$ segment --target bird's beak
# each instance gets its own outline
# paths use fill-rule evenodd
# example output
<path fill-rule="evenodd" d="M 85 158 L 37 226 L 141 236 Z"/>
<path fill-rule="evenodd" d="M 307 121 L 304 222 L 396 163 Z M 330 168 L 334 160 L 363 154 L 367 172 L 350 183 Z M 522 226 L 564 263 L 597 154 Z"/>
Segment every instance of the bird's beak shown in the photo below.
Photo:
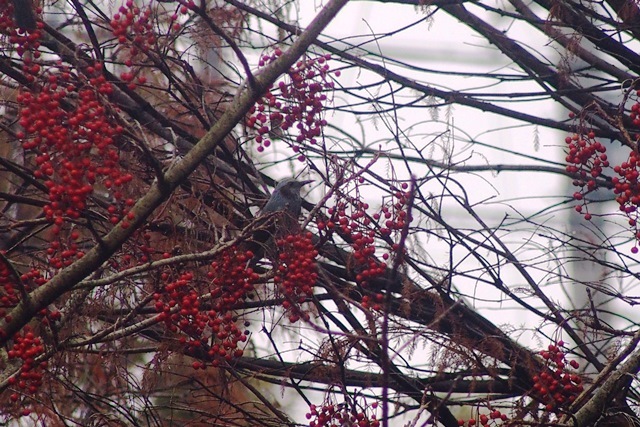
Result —
<path fill-rule="evenodd" d="M 315 180 L 310 179 L 308 180 L 299 181 L 301 185 L 302 186 L 313 182 Z"/>

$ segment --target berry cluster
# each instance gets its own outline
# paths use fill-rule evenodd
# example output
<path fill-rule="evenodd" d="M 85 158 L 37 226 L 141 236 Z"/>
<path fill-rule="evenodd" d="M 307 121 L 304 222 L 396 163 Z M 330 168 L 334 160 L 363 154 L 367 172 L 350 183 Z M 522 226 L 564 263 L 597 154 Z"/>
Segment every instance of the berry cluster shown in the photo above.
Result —
<path fill-rule="evenodd" d="M 355 280 L 358 285 L 366 288 L 371 280 L 384 274 L 387 269 L 387 262 L 392 255 L 399 256 L 400 245 L 389 241 L 391 237 L 392 233 L 403 230 L 411 219 L 407 211 L 407 206 L 410 196 L 407 183 L 402 183 L 400 188 L 393 188 L 393 196 L 390 202 L 383 205 L 380 211 L 372 215 L 367 214 L 370 205 L 356 198 L 349 202 L 342 200 L 338 201 L 335 206 L 328 209 L 329 219 L 318 221 L 317 225 L 319 232 L 328 234 L 338 231 L 342 237 L 348 240 L 353 250 L 353 263 L 351 267 L 355 275 Z M 361 302 L 363 307 L 380 311 L 384 296 L 381 292 L 373 295 L 364 295 Z M 375 237 L 388 241 L 390 246 L 390 251 L 382 254 L 382 262 L 375 257 L 376 248 Z M 359 183 L 363 182 L 361 177 Z"/>
<path fill-rule="evenodd" d="M 47 362 L 36 363 L 35 360 L 38 356 L 44 353 L 44 346 L 39 338 L 34 335 L 29 326 L 25 326 L 22 332 L 15 335 L 13 339 L 13 346 L 7 353 L 9 359 L 21 359 L 22 365 L 18 374 L 9 378 L 9 384 L 19 389 L 22 393 L 35 394 L 41 386 L 43 377 L 42 370 L 47 368 Z M 18 402 L 21 398 L 21 394 L 16 392 L 10 395 L 11 401 Z"/>
<path fill-rule="evenodd" d="M 313 295 L 313 288 L 317 279 L 317 270 L 315 258 L 318 254 L 312 242 L 312 233 L 308 233 L 289 235 L 276 241 L 279 255 L 279 261 L 274 279 L 274 283 L 278 286 L 285 298 L 282 305 L 288 313 L 290 322 L 295 323 L 301 318 L 307 320 L 310 316 L 300 308 L 300 304 Z"/>
<path fill-rule="evenodd" d="M 7 35 L 16 35 L 16 24 L 14 21 L 14 6 L 12 1 L 8 0 L 0 0 L 0 34 Z"/>
<path fill-rule="evenodd" d="M 7 265 L 5 261 L 0 259 L 0 320 L 3 319 L 8 323 L 12 320 L 11 316 L 7 315 L 7 309 L 13 308 L 19 303 L 20 299 L 19 291 L 18 291 L 13 270 Z M 0 329 L 0 336 L 4 336 L 5 334 L 4 330 Z"/>
<path fill-rule="evenodd" d="M 378 405 L 374 402 L 368 407 L 361 410 L 355 409 L 351 410 L 345 405 L 339 405 L 328 403 L 320 407 L 312 404 L 309 411 L 305 417 L 310 420 L 309 427 L 329 427 L 333 426 L 348 427 L 379 427 L 380 423 L 375 414 L 369 415 L 370 410 L 375 411 Z"/>
<path fill-rule="evenodd" d="M 407 191 L 408 185 L 407 183 L 401 183 L 401 189 L 394 189 L 393 197 L 396 201 L 392 200 L 388 205 L 383 206 L 380 213 L 373 214 L 373 218 L 377 221 L 384 219 L 384 224 L 381 224 L 381 227 L 379 231 L 382 236 L 389 236 L 394 230 L 399 231 L 405 228 L 406 224 L 412 220 L 407 211 L 407 204 L 411 194 Z M 383 255 L 384 260 L 388 258 L 384 255 Z M 397 250 L 396 246 L 393 250 Z"/>
<path fill-rule="evenodd" d="M 36 152 L 34 177 L 43 180 L 49 194 L 49 202 L 43 209 L 46 218 L 52 222 L 54 235 L 59 235 L 67 221 L 78 219 L 86 209 L 89 196 L 93 193 L 95 185 L 99 183 L 113 194 L 115 201 L 108 209 L 111 223 L 116 224 L 127 212 L 126 203 L 129 207 L 134 202 L 125 200 L 121 189 L 134 178 L 120 168 L 116 141 L 123 131 L 122 127 L 114 123 L 101 96 L 108 95 L 112 92 L 112 87 L 102 73 L 102 65 L 97 63 L 84 69 L 86 79 L 74 75 L 60 63 L 45 70 L 26 57 L 23 62 L 23 71 L 41 83 L 38 87 L 21 93 L 16 98 L 21 107 L 19 123 L 25 130 L 17 135 L 22 139 L 24 150 Z M 55 268 L 65 267 L 84 255 L 78 249 L 75 241 L 81 234 L 77 232 L 71 232 L 67 239 L 53 242 L 48 251 L 51 265 Z"/>
<path fill-rule="evenodd" d="M 349 204 L 344 201 L 339 201 L 336 206 L 328 209 L 329 220 L 325 222 L 320 220 L 317 225 L 319 230 L 331 233 L 337 230 L 341 235 L 350 240 L 353 251 L 355 281 L 360 285 L 366 287 L 368 279 L 382 275 L 386 270 L 387 264 L 378 260 L 374 256 L 376 249 L 375 242 L 376 230 L 372 227 L 373 223 L 370 217 L 366 212 L 369 207 L 367 203 L 356 200 Z"/>
<path fill-rule="evenodd" d="M 19 105 L 19 123 L 24 130 L 17 133 L 26 151 L 34 153 L 35 170 L 33 174 L 35 178 L 43 180 L 49 194 L 49 202 L 43 209 L 46 218 L 54 224 L 52 230 L 55 236 L 59 235 L 66 221 L 78 219 L 86 208 L 88 196 L 92 194 L 97 181 L 112 191 L 117 201 L 123 195 L 117 188 L 129 182 L 132 178 L 131 174 L 122 173 L 118 165 L 119 155 L 114 146 L 115 140 L 122 132 L 122 128 L 114 124 L 101 97 L 111 94 L 113 89 L 102 74 L 102 65 L 98 63 L 84 67 L 82 75 L 74 75 L 61 61 L 43 66 L 39 61 L 39 30 L 29 34 L 18 32 L 9 37 L 11 43 L 16 44 L 18 53 L 22 56 L 22 70 L 25 77 L 32 85 L 17 95 L 16 100 Z M 52 268 L 62 268 L 83 255 L 74 241 L 81 235 L 77 232 L 71 232 L 67 239 L 54 240 L 47 251 Z M 111 206 L 110 213 L 123 214 L 118 206 Z M 114 215 L 111 222 L 116 223 L 121 219 Z"/>
<path fill-rule="evenodd" d="M 549 345 L 547 350 L 540 351 L 540 354 L 545 361 L 546 367 L 540 374 L 533 377 L 534 384 L 532 392 L 532 396 L 544 404 L 547 412 L 554 413 L 558 413 L 571 404 L 579 394 L 583 391 L 582 378 L 574 372 L 571 372 L 570 367 L 577 370 L 579 363 L 574 360 L 567 362 L 566 355 L 562 348 L 565 342 L 559 341 L 555 344 Z"/>
<path fill-rule="evenodd" d="M 330 233 L 337 231 L 350 242 L 353 252 L 353 258 L 354 262 L 352 268 L 355 274 L 355 282 L 365 288 L 371 280 L 384 274 L 387 268 L 387 263 L 392 254 L 397 257 L 403 255 L 398 253 L 401 246 L 397 243 L 390 243 L 390 251 L 382 254 L 382 262 L 375 257 L 376 246 L 375 237 L 389 241 L 393 232 L 402 231 L 411 218 L 407 211 L 407 205 L 411 194 L 407 190 L 408 184 L 402 183 L 400 189 L 394 188 L 392 200 L 382 206 L 380 211 L 370 216 L 366 213 L 370 206 L 356 198 L 353 202 L 338 201 L 335 206 L 328 209 L 329 220 L 318 221 L 317 226 L 320 232 Z M 363 307 L 380 310 L 384 295 L 379 293 L 374 295 L 365 295 L 362 300 Z"/>
<path fill-rule="evenodd" d="M 583 202 L 574 209 L 580 213 L 584 213 L 585 220 L 590 220 L 592 216 L 586 209 L 586 203 L 585 196 L 596 189 L 597 185 L 596 179 L 601 176 L 604 168 L 609 166 L 606 149 L 603 144 L 595 140 L 595 133 L 591 131 L 583 135 L 575 134 L 565 139 L 568 150 L 567 155 L 565 159 L 567 163 L 566 170 L 569 173 L 577 176 L 573 181 L 573 185 L 580 188 L 573 196 L 575 200 Z"/>
<path fill-rule="evenodd" d="M 577 212 L 583 215 L 586 220 L 590 220 L 593 216 L 588 210 L 586 195 L 598 188 L 597 178 L 607 179 L 603 175 L 603 169 L 610 166 L 604 145 L 596 140 L 596 136 L 593 130 L 580 130 L 575 134 L 564 139 L 567 145 L 566 171 L 576 177 L 572 184 L 580 189 L 573 194 L 574 199 L 581 203 L 574 208 Z M 619 209 L 628 219 L 628 223 L 634 232 L 636 240 L 640 241 L 640 227 L 638 227 L 638 209 L 640 205 L 640 184 L 638 179 L 640 175 L 640 154 L 636 148 L 631 150 L 628 159 L 621 164 L 613 167 L 613 171 L 616 175 L 611 180 Z M 631 99 L 636 99 L 629 112 L 629 118 L 633 127 L 640 128 L 640 91 L 631 93 Z M 640 134 L 636 134 L 631 138 L 635 138 L 636 144 L 640 141 Z M 632 253 L 638 253 L 638 247 L 632 247 Z M 575 114 L 570 113 L 570 118 L 576 118 Z"/>
<path fill-rule="evenodd" d="M 235 357 L 241 357 L 243 353 L 238 344 L 247 340 L 248 331 L 241 330 L 237 324 L 237 317 L 232 313 L 236 306 L 245 299 L 254 289 L 254 284 L 260 277 L 251 269 L 244 266 L 254 255 L 250 252 L 240 252 L 234 249 L 223 252 L 219 260 L 213 262 L 208 277 L 211 281 L 210 286 L 210 304 L 206 307 L 201 297 L 202 293 L 196 288 L 193 274 L 189 272 L 181 274 L 177 280 L 171 280 L 170 273 L 163 273 L 162 279 L 169 282 L 161 291 L 154 294 L 155 308 L 159 314 L 158 318 L 165 323 L 167 329 L 172 332 L 180 331 L 185 335 L 180 339 L 189 351 L 194 351 L 206 342 L 206 336 L 211 335 L 211 344 L 208 350 L 208 355 L 212 360 L 212 365 L 217 366 L 222 358 L 228 361 Z M 194 361 L 194 368 L 206 368 L 206 363 Z"/>
<path fill-rule="evenodd" d="M 458 420 L 458 426 L 469 426 L 469 427 L 478 425 L 483 426 L 488 426 L 492 425 L 496 426 L 508 421 L 507 415 L 502 413 L 498 410 L 491 410 L 488 415 L 484 414 L 480 414 L 477 418 L 473 418 L 466 420 L 462 419 Z"/>
<path fill-rule="evenodd" d="M 638 207 L 640 207 L 640 185 L 638 178 L 640 175 L 640 154 L 635 151 L 631 151 L 627 160 L 620 165 L 618 165 L 613 168 L 618 177 L 613 177 L 612 182 L 614 185 L 614 194 L 616 194 L 616 201 L 619 205 L 621 210 L 628 218 L 629 225 L 635 229 L 636 237 L 640 241 L 640 233 L 637 222 L 638 218 Z M 635 246 L 632 250 L 636 254 L 638 250 Z"/>
<path fill-rule="evenodd" d="M 629 116 L 630 120 L 632 121 L 632 125 L 637 128 L 640 128 L 640 90 L 635 92 L 636 102 L 631 106 L 631 110 Z M 636 140 L 640 139 L 640 135 L 635 135 Z"/>
<path fill-rule="evenodd" d="M 306 58 L 297 62 L 286 74 L 285 80 L 279 82 L 277 88 L 272 86 L 263 97 L 258 100 L 252 108 L 246 121 L 247 127 L 254 130 L 257 134 L 255 140 L 259 153 L 271 145 L 270 135 L 278 134 L 294 128 L 297 132 L 292 148 L 295 153 L 300 153 L 302 146 L 306 143 L 313 145 L 319 145 L 318 140 L 327 121 L 322 117 L 327 96 L 324 92 L 333 90 L 335 84 L 329 80 L 330 68 L 327 62 L 330 58 L 329 54 L 315 58 Z M 260 67 L 276 60 L 283 52 L 278 48 L 272 55 L 263 55 L 259 62 Z M 305 161 L 305 155 L 299 154 L 298 160 Z M 341 71 L 335 71 L 334 75 L 339 76 Z"/>
<path fill-rule="evenodd" d="M 128 0 L 125 4 L 118 9 L 118 13 L 114 14 L 110 24 L 112 31 L 118 42 L 125 52 L 125 56 L 124 65 L 128 67 L 128 71 L 122 72 L 119 77 L 128 84 L 129 89 L 134 90 L 138 84 L 145 84 L 147 80 L 145 76 L 139 74 L 139 70 L 134 69 L 134 62 L 141 52 L 148 52 L 156 42 L 156 37 L 152 20 L 152 11 L 150 7 L 140 10 L 132 0 Z"/>
<path fill-rule="evenodd" d="M 33 267 L 27 272 L 20 275 L 18 284 L 16 281 L 15 272 L 4 260 L 0 259 L 0 320 L 7 322 L 12 322 L 12 316 L 8 314 L 8 310 L 16 306 L 20 301 L 20 294 L 19 287 L 21 286 L 27 293 L 36 288 L 45 284 L 48 280 L 44 276 L 40 269 Z M 60 319 L 62 314 L 58 311 L 52 311 L 45 308 L 37 313 L 38 318 L 40 318 L 43 325 L 47 325 Z M 4 330 L 0 328 L 0 337 L 6 336 Z"/>
<path fill-rule="evenodd" d="M 171 281 L 171 275 L 168 273 L 163 273 L 161 277 L 162 281 L 170 281 L 164 287 L 162 292 L 158 292 L 153 295 L 155 302 L 155 309 L 159 314 L 158 319 L 165 322 L 167 329 L 176 333 L 179 329 L 193 335 L 201 335 L 206 326 L 206 319 L 201 318 L 199 293 L 191 287 L 191 283 L 194 277 L 191 272 L 181 274 L 176 280 Z"/>
<path fill-rule="evenodd" d="M 42 22 L 37 22 L 35 31 L 24 31 L 18 28 L 14 18 L 15 11 L 13 2 L 9 0 L 0 0 L 0 34 L 8 37 L 8 42 L 16 48 L 16 51 L 20 57 L 27 51 L 33 51 L 33 57 L 37 59 L 41 56 L 39 51 L 41 35 L 40 31 L 43 27 Z M 41 7 L 35 7 L 35 14 L 38 15 L 42 13 Z M 27 75 L 27 80 L 33 81 Z M 23 13 L 19 9 L 17 13 Z"/>

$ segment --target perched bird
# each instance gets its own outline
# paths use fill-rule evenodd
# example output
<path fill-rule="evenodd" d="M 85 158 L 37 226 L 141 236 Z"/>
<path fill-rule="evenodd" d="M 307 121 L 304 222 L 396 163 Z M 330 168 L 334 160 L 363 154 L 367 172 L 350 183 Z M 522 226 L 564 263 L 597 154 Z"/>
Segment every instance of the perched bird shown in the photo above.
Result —
<path fill-rule="evenodd" d="M 273 223 L 268 227 L 257 230 L 253 233 L 249 248 L 255 254 L 250 264 L 253 267 L 265 254 L 265 252 L 271 252 L 274 247 L 274 238 L 279 238 L 289 234 L 294 234 L 300 232 L 300 225 L 298 221 L 301 211 L 302 199 L 300 195 L 300 191 L 303 186 L 313 181 L 311 180 L 305 180 L 299 181 L 294 178 L 285 178 L 275 188 L 270 198 L 259 214 L 259 217 L 273 216 Z"/>
<path fill-rule="evenodd" d="M 267 203 L 261 211 L 261 215 L 271 212 L 283 211 L 285 212 L 297 220 L 301 211 L 301 200 L 300 191 L 301 187 L 313 181 L 311 180 L 307 180 L 299 181 L 294 178 L 286 178 L 279 182 Z"/>

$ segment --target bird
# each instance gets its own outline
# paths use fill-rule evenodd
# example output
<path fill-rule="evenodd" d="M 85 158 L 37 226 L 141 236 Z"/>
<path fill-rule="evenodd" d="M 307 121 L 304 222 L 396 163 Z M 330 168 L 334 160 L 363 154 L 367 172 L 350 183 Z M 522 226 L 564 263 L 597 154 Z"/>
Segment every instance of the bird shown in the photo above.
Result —
<path fill-rule="evenodd" d="M 296 219 L 300 216 L 302 199 L 300 195 L 300 191 L 303 186 L 309 183 L 313 182 L 313 180 L 305 180 L 299 181 L 294 178 L 286 178 L 279 182 L 267 203 L 260 212 L 261 215 L 272 212 L 284 211 L 289 215 Z"/>
<path fill-rule="evenodd" d="M 298 220 L 301 212 L 302 200 L 300 193 L 301 187 L 314 181 L 312 180 L 298 180 L 294 178 L 286 178 L 278 183 L 269 199 L 258 215 L 258 218 L 267 218 L 273 216 L 273 221 L 268 227 L 259 229 L 253 232 L 250 242 L 249 248 L 254 254 L 249 266 L 254 266 L 264 257 L 265 253 L 272 252 L 274 247 L 274 240 L 290 234 L 295 234 L 301 231 Z"/>

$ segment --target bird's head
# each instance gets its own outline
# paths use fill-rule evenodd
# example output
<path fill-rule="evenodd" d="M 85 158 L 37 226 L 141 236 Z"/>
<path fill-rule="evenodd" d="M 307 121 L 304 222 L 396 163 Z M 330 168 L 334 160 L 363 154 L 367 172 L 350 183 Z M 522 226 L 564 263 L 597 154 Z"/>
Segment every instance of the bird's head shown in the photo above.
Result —
<path fill-rule="evenodd" d="M 313 180 L 302 180 L 300 181 L 294 178 L 286 178 L 281 181 L 278 184 L 275 188 L 274 192 L 278 192 L 284 196 L 293 197 L 299 197 L 301 187 L 309 183 L 313 182 Z"/>

